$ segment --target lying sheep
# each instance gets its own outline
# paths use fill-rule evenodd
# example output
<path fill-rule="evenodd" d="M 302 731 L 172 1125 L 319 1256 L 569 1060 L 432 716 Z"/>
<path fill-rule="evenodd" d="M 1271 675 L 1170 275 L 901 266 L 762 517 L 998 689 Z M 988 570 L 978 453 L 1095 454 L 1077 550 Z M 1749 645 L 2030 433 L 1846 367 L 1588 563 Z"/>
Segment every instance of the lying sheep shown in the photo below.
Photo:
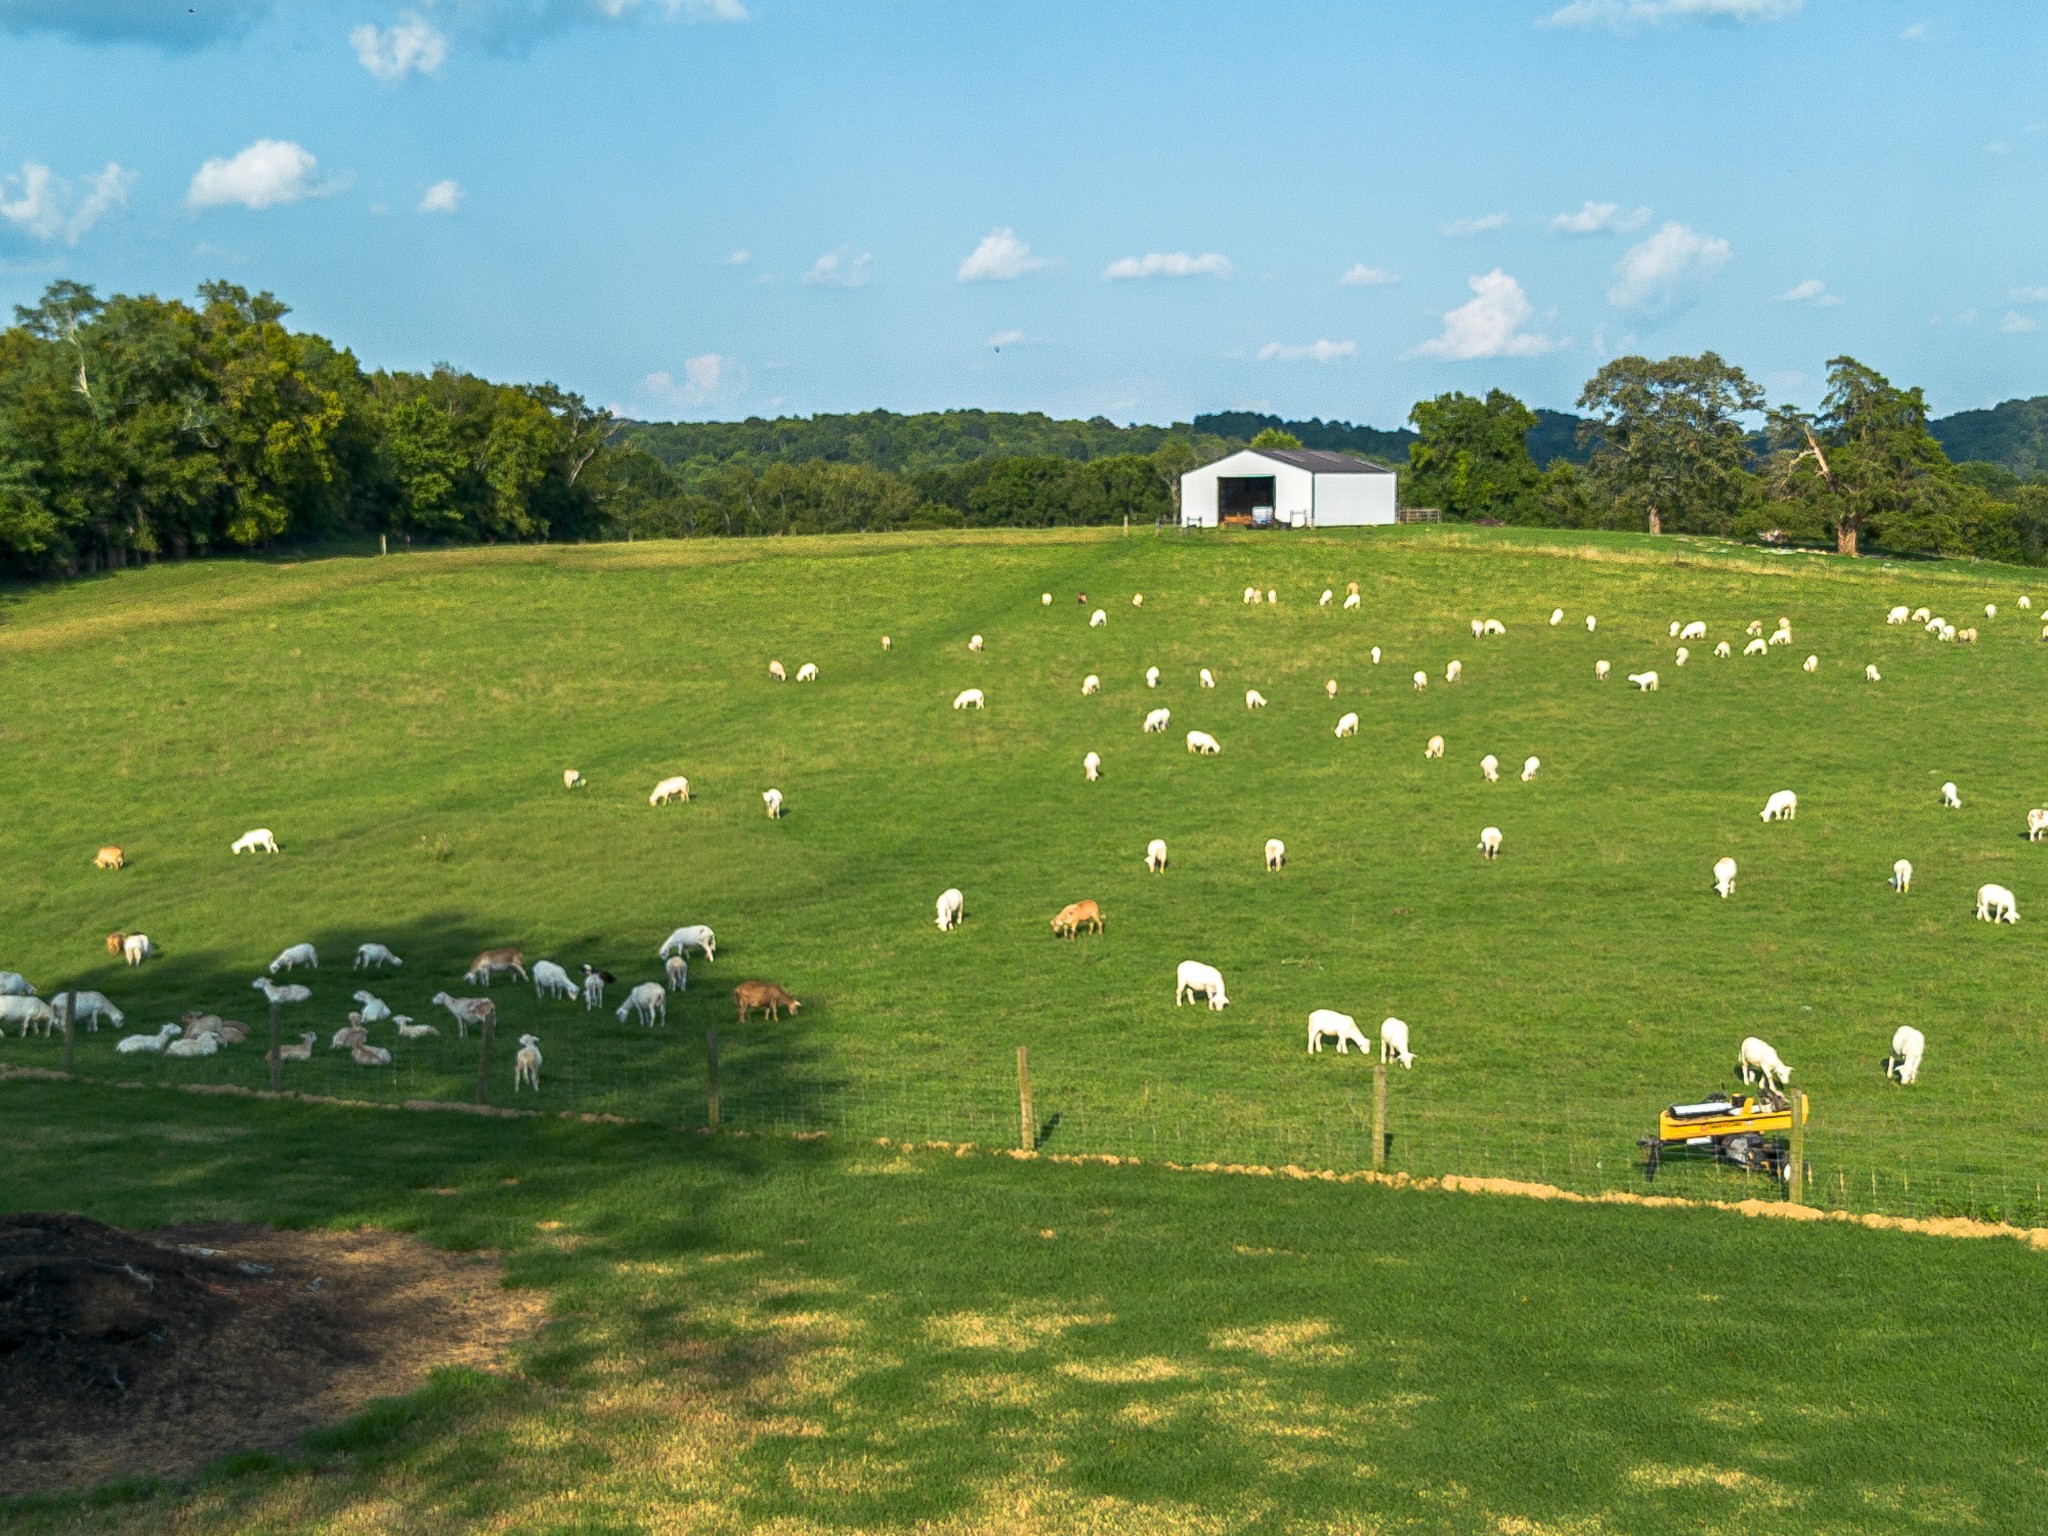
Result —
<path fill-rule="evenodd" d="M 1097 752 L 1091 751 L 1086 754 L 1083 764 L 1086 782 L 1095 782 L 1099 779 L 1102 760 Z"/>
<path fill-rule="evenodd" d="M 361 1016 L 365 1023 L 382 1022 L 394 1016 L 385 1002 L 366 990 L 359 990 L 352 994 L 353 1000 L 361 1005 Z"/>
<path fill-rule="evenodd" d="M 1186 736 L 1186 747 L 1189 753 L 1200 755 L 1219 755 L 1221 750 L 1220 743 L 1209 733 L 1197 730 L 1188 732 Z"/>
<path fill-rule="evenodd" d="M 437 1038 L 439 1034 L 438 1028 L 430 1024 L 416 1024 L 407 1015 L 396 1015 L 393 1022 L 398 1036 L 403 1039 Z"/>
<path fill-rule="evenodd" d="M 1391 1059 L 1397 1060 L 1404 1069 L 1412 1068 L 1415 1058 L 1409 1047 L 1409 1026 L 1399 1018 L 1389 1017 L 1382 1020 L 1381 1031 L 1380 1059 L 1383 1063 Z"/>
<path fill-rule="evenodd" d="M 1788 1086 L 1790 1069 L 1768 1043 L 1756 1036 L 1744 1038 L 1739 1048 L 1738 1071 L 1745 1084 L 1755 1083 L 1760 1078 L 1764 1088 L 1782 1091 Z"/>
<path fill-rule="evenodd" d="M 280 852 L 274 837 L 268 828 L 257 828 L 245 833 L 231 844 L 231 853 L 236 854 L 259 851 L 274 854 Z"/>
<path fill-rule="evenodd" d="M 964 894 L 957 888 L 949 888 L 940 894 L 936 902 L 937 928 L 942 932 L 950 931 L 960 925 L 964 912 Z"/>
<path fill-rule="evenodd" d="M 192 1038 L 171 1040 L 163 1049 L 162 1054 L 168 1057 L 181 1058 L 191 1058 L 208 1057 L 217 1053 L 221 1046 L 217 1036 L 209 1033 Z"/>
<path fill-rule="evenodd" d="M 370 942 L 359 946 L 355 953 L 352 969 L 360 969 L 385 966 L 402 967 L 403 961 L 382 943 Z"/>
<path fill-rule="evenodd" d="M 1731 857 L 1723 857 L 1715 863 L 1713 870 L 1716 894 L 1725 899 L 1732 895 L 1735 888 L 1738 869 L 1737 862 Z"/>
<path fill-rule="evenodd" d="M 983 691 L 978 688 L 970 688 L 962 691 L 953 699 L 952 707 L 955 711 L 970 708 L 978 710 L 984 708 L 985 702 Z"/>
<path fill-rule="evenodd" d="M 1265 865 L 1268 872 L 1277 872 L 1284 867 L 1286 855 L 1284 841 L 1272 837 L 1265 842 Z"/>
<path fill-rule="evenodd" d="M 1149 872 L 1156 873 L 1164 872 L 1168 864 L 1168 851 L 1166 841 L 1155 838 L 1148 843 L 1145 859 L 1145 865 Z"/>
<path fill-rule="evenodd" d="M 1332 1010 L 1316 1009 L 1310 1013 L 1308 1021 L 1308 1050 L 1311 1054 L 1319 1052 L 1325 1039 L 1336 1039 L 1338 1054 L 1345 1054 L 1353 1045 L 1362 1054 L 1370 1054 L 1370 1044 L 1359 1030 L 1353 1017 Z"/>
<path fill-rule="evenodd" d="M 675 775 L 660 781 L 649 795 L 649 805 L 659 807 L 673 799 L 686 802 L 690 799 L 689 782 L 687 776 Z"/>
<path fill-rule="evenodd" d="M 1660 679 L 1657 672 L 1652 670 L 1641 673 L 1628 675 L 1628 680 L 1642 691 L 1658 691 Z"/>
<path fill-rule="evenodd" d="M 1924 1056 L 1926 1042 L 1923 1032 L 1911 1025 L 1901 1025 L 1894 1033 L 1891 1044 L 1891 1052 L 1885 1059 L 1885 1074 L 1902 1085 L 1910 1085 L 1916 1081 Z"/>
<path fill-rule="evenodd" d="M 515 1095 L 522 1085 L 538 1093 L 538 1077 L 543 1061 L 537 1036 L 525 1034 L 520 1037 L 520 1045 L 515 1057 Z"/>
<path fill-rule="evenodd" d="M 283 971 L 289 971 L 301 965 L 318 970 L 317 952 L 311 943 L 300 943 L 288 947 L 280 952 L 269 965 L 268 970 L 273 977 Z"/>
<path fill-rule="evenodd" d="M 579 995 L 580 987 L 563 966 L 550 960 L 539 960 L 532 966 L 531 977 L 538 1000 L 557 999 L 574 1002 Z"/>
<path fill-rule="evenodd" d="M 360 1045 L 367 1043 L 367 1031 L 359 1013 L 350 1013 L 346 1024 L 334 1033 L 330 1041 L 330 1050 L 351 1050 Z"/>
<path fill-rule="evenodd" d="M 316 1035 L 310 1031 L 303 1033 L 297 1044 L 284 1044 L 265 1053 L 265 1060 L 292 1061 L 311 1061 L 316 1040 Z"/>
<path fill-rule="evenodd" d="M 782 793 L 778 788 L 771 787 L 762 793 L 767 817 L 771 819 L 782 819 L 784 801 Z"/>
<path fill-rule="evenodd" d="M 1497 859 L 1501 850 L 1503 839 L 1500 828 L 1490 826 L 1483 829 L 1478 846 L 1484 858 L 1488 860 Z"/>
<path fill-rule="evenodd" d="M 657 1023 L 666 1027 L 666 992 L 660 983 L 644 982 L 634 986 L 614 1014 L 620 1023 L 625 1023 L 629 1013 L 635 1014 L 643 1027 L 654 1027 Z"/>
<path fill-rule="evenodd" d="M 1490 783 L 1498 783 L 1498 758 L 1490 753 L 1483 756 L 1480 762 L 1480 768 L 1483 778 Z"/>
<path fill-rule="evenodd" d="M 1425 746 L 1425 759 L 1441 759 L 1444 755 L 1446 743 L 1444 737 L 1440 735 L 1431 736 Z"/>
<path fill-rule="evenodd" d="M 2016 898 L 2010 890 L 2002 885 L 1988 883 L 1979 887 L 1977 894 L 1976 916 L 1979 921 L 2001 922 L 2016 924 L 2019 920 L 2016 907 Z"/>
<path fill-rule="evenodd" d="M 116 1050 L 121 1054 L 162 1053 L 170 1042 L 180 1037 L 179 1025 L 166 1024 L 154 1035 L 139 1034 L 127 1036 L 117 1043 Z"/>
<path fill-rule="evenodd" d="M 1176 1007 L 1191 1001 L 1198 995 L 1204 997 L 1210 1011 L 1222 1011 L 1229 1004 L 1222 975 L 1215 967 L 1197 961 L 1182 961 L 1177 968 Z"/>
<path fill-rule="evenodd" d="M 1788 790 L 1780 790 L 1770 795 L 1760 815 L 1763 822 L 1796 820 L 1798 798 L 1795 792 Z"/>
<path fill-rule="evenodd" d="M 1357 735 L 1360 723 L 1360 716 L 1355 712 L 1347 712 L 1341 717 L 1335 728 L 1335 734 L 1339 739 Z"/>
<path fill-rule="evenodd" d="M 311 998 L 311 990 L 302 984 L 276 984 L 267 977 L 260 977 L 251 982 L 252 989 L 262 991 L 270 1003 L 277 1004 L 304 1002 Z"/>
<path fill-rule="evenodd" d="M 1170 724 L 1171 714 L 1167 708 L 1158 708 L 1149 712 L 1143 721 L 1142 733 L 1164 733 Z"/>
<path fill-rule="evenodd" d="M 355 1064 L 364 1067 L 388 1067 L 392 1065 L 393 1059 L 390 1049 L 363 1042 L 351 1048 L 351 1057 Z"/>
<path fill-rule="evenodd" d="M 1245 695 L 1245 703 L 1248 710 L 1253 710 L 1266 707 L 1267 700 L 1257 689 L 1249 689 Z"/>
<path fill-rule="evenodd" d="M 1907 894 L 1910 890 L 1913 873 L 1913 867 L 1910 861 L 1902 858 L 1894 862 L 1891 886 L 1900 894 Z"/>

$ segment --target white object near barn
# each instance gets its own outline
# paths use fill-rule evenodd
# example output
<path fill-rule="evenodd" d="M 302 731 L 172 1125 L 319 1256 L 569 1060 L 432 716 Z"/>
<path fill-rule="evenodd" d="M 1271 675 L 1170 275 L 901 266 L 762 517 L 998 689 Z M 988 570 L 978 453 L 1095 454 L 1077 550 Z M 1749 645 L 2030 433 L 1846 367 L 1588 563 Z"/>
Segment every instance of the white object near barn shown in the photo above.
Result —
<path fill-rule="evenodd" d="M 1181 518 L 1183 525 L 1213 527 L 1223 522 L 1288 527 L 1391 525 L 1396 522 L 1396 472 L 1338 452 L 1299 449 L 1246 449 L 1182 475 Z"/>

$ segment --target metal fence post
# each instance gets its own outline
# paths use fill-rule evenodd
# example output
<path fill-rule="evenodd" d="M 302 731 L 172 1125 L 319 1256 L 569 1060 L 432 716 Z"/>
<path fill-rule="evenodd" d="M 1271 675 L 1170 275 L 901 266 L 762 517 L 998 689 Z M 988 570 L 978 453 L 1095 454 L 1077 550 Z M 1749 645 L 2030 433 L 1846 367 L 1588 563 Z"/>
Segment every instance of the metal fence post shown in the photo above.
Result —
<path fill-rule="evenodd" d="M 713 1030 L 706 1033 L 707 1069 L 707 1107 L 706 1118 L 707 1128 L 714 1131 L 719 1128 L 721 1120 L 721 1091 L 719 1071 L 719 1044 L 717 1032 Z"/>
<path fill-rule="evenodd" d="M 1386 1164 L 1387 1067 L 1383 1060 L 1374 1064 L 1372 1129 L 1372 1169 L 1384 1172 Z"/>
<path fill-rule="evenodd" d="M 73 1071 L 75 1056 L 75 1026 L 76 984 L 65 994 L 63 1070 L 68 1074 Z"/>
<path fill-rule="evenodd" d="M 1028 1059 L 1028 1048 L 1020 1045 L 1017 1049 L 1018 1081 L 1020 1105 L 1020 1150 L 1035 1151 L 1036 1131 L 1033 1100 L 1033 1090 Z"/>
<path fill-rule="evenodd" d="M 281 1003 L 273 998 L 269 1005 L 270 1040 L 269 1065 L 269 1088 L 272 1093 L 281 1092 L 282 1082 L 281 1029 Z"/>

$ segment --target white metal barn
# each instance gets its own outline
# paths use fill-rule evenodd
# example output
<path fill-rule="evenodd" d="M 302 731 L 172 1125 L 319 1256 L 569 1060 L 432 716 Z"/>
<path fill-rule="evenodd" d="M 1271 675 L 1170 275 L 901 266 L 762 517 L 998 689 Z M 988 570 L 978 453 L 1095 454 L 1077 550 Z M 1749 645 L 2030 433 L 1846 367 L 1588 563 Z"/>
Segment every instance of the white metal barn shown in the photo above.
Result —
<path fill-rule="evenodd" d="M 1337 452 L 1300 449 L 1246 449 L 1182 475 L 1181 516 L 1182 525 L 1212 527 L 1222 524 L 1289 527 L 1390 525 L 1397 521 L 1397 475 L 1391 470 Z"/>

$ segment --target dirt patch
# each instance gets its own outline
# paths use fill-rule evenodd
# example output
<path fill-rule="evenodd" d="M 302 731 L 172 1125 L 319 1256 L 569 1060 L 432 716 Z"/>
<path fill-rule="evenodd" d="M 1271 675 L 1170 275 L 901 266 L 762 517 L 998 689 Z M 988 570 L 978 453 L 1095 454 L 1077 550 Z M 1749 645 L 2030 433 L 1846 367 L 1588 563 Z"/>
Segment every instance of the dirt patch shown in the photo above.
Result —
<path fill-rule="evenodd" d="M 496 1262 L 440 1251 L 418 1240 L 387 1232 L 288 1232 L 251 1225 L 213 1224 L 134 1233 L 69 1214 L 0 1215 L 0 1424 L 0 1495 L 82 1488 L 123 1475 L 181 1475 L 234 1451 L 286 1449 L 309 1429 L 338 1422 L 373 1399 L 413 1390 L 439 1366 L 491 1367 L 540 1324 L 545 1302 L 536 1294 L 503 1290 Z"/>

